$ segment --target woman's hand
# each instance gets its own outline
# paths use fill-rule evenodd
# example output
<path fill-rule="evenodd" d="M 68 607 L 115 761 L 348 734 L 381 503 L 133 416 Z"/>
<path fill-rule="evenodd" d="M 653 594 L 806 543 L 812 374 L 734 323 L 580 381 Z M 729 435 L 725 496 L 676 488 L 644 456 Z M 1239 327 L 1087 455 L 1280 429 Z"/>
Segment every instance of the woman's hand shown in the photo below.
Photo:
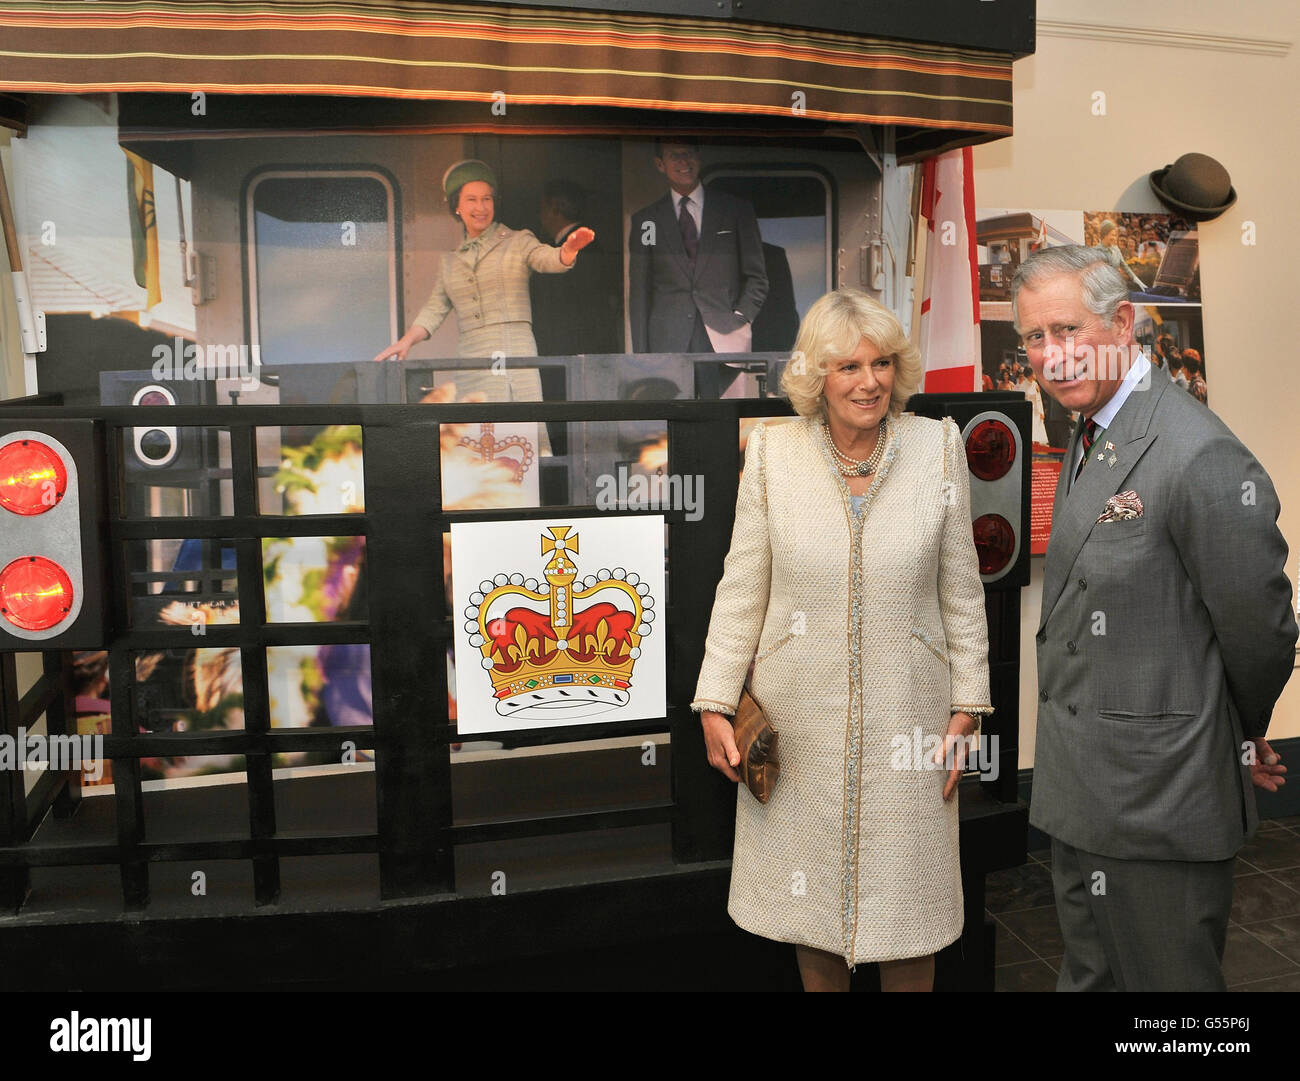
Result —
<path fill-rule="evenodd" d="M 593 230 L 584 226 L 573 231 L 566 239 L 560 249 L 560 259 L 568 266 L 572 266 L 576 260 L 578 252 L 592 242 L 596 238 Z"/>
<path fill-rule="evenodd" d="M 701 711 L 701 719 L 709 764 L 717 769 L 734 782 L 739 782 L 740 776 L 736 769 L 740 761 L 740 755 L 736 745 L 731 721 L 725 715 L 712 711 Z"/>
<path fill-rule="evenodd" d="M 958 711 L 951 715 L 950 722 L 942 745 L 935 751 L 932 761 L 936 766 L 948 761 L 950 752 L 952 765 L 948 772 L 942 795 L 943 801 L 948 801 L 954 793 L 964 771 L 967 756 L 968 744 L 967 738 L 975 731 L 975 723 L 970 714 Z"/>
<path fill-rule="evenodd" d="M 376 355 L 372 361 L 381 361 L 392 357 L 401 361 L 405 360 L 410 349 L 416 344 L 429 336 L 423 327 L 413 327 L 400 339 Z"/>

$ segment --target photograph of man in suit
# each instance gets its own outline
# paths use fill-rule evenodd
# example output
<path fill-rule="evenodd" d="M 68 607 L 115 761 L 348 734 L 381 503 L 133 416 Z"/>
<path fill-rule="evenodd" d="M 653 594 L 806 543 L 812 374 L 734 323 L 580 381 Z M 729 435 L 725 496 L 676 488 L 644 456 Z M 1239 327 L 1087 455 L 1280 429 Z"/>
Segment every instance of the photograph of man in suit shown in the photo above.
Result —
<path fill-rule="evenodd" d="M 1234 856 L 1258 825 L 1252 784 L 1275 792 L 1285 770 L 1264 738 L 1276 702 L 1292 671 L 1297 632 L 1275 488 L 1256 458 L 1208 408 L 1183 392 L 1133 344 L 1134 315 L 1125 275 L 1105 249 L 1067 245 L 1038 252 L 1022 263 L 1012 282 L 1013 319 L 1041 385 L 1066 408 L 1080 412 L 1057 486 L 1037 637 L 1039 700 L 1030 823 L 1051 837 L 1054 893 L 1065 946 L 1057 990 L 1223 990 L 1221 963 L 1232 897 Z"/>
<path fill-rule="evenodd" d="M 696 141 L 682 136 L 655 139 L 655 165 L 668 181 L 669 192 L 632 215 L 629 239 L 629 310 L 633 352 L 669 353 L 750 352 L 753 325 L 769 290 L 759 229 L 752 205 L 722 191 L 704 187 L 699 180 L 701 161 Z"/>

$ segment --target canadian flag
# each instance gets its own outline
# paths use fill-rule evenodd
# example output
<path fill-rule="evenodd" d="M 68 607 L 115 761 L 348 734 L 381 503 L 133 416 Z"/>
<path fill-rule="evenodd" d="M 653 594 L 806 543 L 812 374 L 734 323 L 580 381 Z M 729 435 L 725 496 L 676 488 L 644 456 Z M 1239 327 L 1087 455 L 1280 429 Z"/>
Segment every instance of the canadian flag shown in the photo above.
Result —
<path fill-rule="evenodd" d="M 1046 220 L 1043 218 L 1040 223 L 1040 231 L 1032 246 L 1032 250 L 1037 251 L 1045 249 L 1048 241 Z"/>
<path fill-rule="evenodd" d="M 927 219 L 926 265 L 920 325 L 920 349 L 927 369 L 923 390 L 928 393 L 968 392 L 981 390 L 981 348 L 979 318 L 979 286 L 975 233 L 975 209 L 972 149 L 966 146 L 924 161 L 921 214 Z"/>

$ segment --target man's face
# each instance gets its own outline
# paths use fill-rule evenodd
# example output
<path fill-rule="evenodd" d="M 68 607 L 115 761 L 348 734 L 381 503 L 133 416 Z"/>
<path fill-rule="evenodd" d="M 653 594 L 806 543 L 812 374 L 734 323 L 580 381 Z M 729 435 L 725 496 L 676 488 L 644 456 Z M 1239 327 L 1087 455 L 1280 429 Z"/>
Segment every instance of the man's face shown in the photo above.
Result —
<path fill-rule="evenodd" d="M 1122 381 L 1128 366 L 1128 347 L 1132 340 L 1134 309 L 1127 300 L 1120 303 L 1111 326 L 1085 307 L 1079 274 L 1064 273 L 1048 279 L 1036 289 L 1022 288 L 1017 295 L 1018 328 L 1032 369 L 1040 385 L 1066 408 L 1090 417 L 1109 401 Z"/>
<path fill-rule="evenodd" d="M 673 143 L 663 143 L 661 149 L 662 157 L 655 157 L 656 168 L 664 174 L 673 190 L 684 195 L 693 190 L 697 182 L 700 169 L 700 158 L 697 148 L 689 145 Z"/>

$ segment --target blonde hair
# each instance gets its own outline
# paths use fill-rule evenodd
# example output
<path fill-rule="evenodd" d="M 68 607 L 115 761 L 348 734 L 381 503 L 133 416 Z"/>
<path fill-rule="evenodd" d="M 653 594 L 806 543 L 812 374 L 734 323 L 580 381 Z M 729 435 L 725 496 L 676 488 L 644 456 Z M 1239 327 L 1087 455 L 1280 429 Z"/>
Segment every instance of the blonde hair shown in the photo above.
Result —
<path fill-rule="evenodd" d="M 864 337 L 884 356 L 895 360 L 895 374 L 888 411 L 894 416 L 901 414 L 909 397 L 920 389 L 924 378 L 924 368 L 919 352 L 891 311 L 862 291 L 846 286 L 820 297 L 809 309 L 801 324 L 790 363 L 786 365 L 780 387 L 800 416 L 819 416 L 825 413 L 824 385 L 828 364 L 851 356 Z"/>

